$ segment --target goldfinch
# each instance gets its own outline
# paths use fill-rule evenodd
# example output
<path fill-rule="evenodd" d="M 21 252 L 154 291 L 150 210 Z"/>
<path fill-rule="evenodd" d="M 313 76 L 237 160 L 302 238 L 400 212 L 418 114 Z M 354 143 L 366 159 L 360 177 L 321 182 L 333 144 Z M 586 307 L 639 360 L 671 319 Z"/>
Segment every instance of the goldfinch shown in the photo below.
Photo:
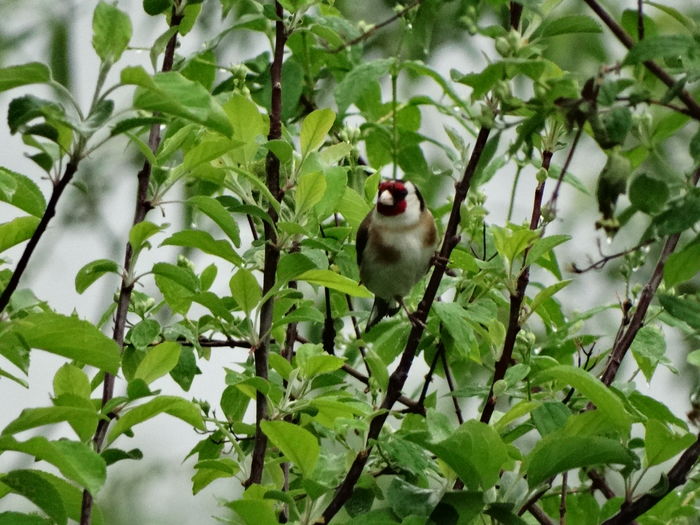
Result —
<path fill-rule="evenodd" d="M 376 205 L 361 223 L 356 236 L 356 250 L 361 282 L 375 294 L 375 301 L 369 316 L 366 331 L 386 316 L 395 314 L 403 303 L 402 299 L 428 270 L 437 246 L 437 232 L 434 219 L 417 188 L 411 182 L 395 181 L 380 182 Z"/>

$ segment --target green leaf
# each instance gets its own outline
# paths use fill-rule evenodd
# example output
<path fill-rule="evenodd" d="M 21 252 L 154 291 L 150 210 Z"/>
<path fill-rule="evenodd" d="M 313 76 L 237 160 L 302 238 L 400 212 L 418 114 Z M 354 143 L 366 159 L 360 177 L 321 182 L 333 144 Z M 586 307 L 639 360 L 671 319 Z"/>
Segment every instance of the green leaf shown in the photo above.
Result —
<path fill-rule="evenodd" d="M 322 198 L 315 206 L 317 217 L 321 221 L 333 213 L 339 210 L 339 205 L 347 187 L 347 173 L 345 168 L 341 167 L 333 167 L 326 170 L 325 175 L 326 189 Z M 321 155 L 328 150 L 326 149 Z"/>
<path fill-rule="evenodd" d="M 281 286 L 294 279 L 298 276 L 311 269 L 316 268 L 316 264 L 304 254 L 300 253 L 290 253 L 281 256 L 277 269 L 277 280 L 279 285 Z"/>
<path fill-rule="evenodd" d="M 235 461 L 230 458 L 223 457 L 218 459 L 208 459 L 200 461 L 193 467 L 197 470 L 192 478 L 193 486 L 193 494 L 195 495 L 216 479 L 232 477 L 240 471 L 240 467 Z"/>
<path fill-rule="evenodd" d="M 164 228 L 164 226 L 159 226 L 148 221 L 142 221 L 132 227 L 129 233 L 129 242 L 135 252 L 142 249 L 143 242 Z"/>
<path fill-rule="evenodd" d="M 679 434 L 674 432 L 666 425 L 660 421 L 655 419 L 650 419 L 645 422 L 645 465 L 648 466 L 658 465 L 672 458 L 684 450 L 690 447 L 696 441 L 696 437 L 692 433 L 686 432 Z"/>
<path fill-rule="evenodd" d="M 65 421 L 77 424 L 89 424 L 96 426 L 99 417 L 96 411 L 85 408 L 65 406 L 53 406 L 49 407 L 45 407 L 26 409 L 22 410 L 19 416 L 5 427 L 2 432 L 3 435 L 10 435 L 41 426 Z"/>
<path fill-rule="evenodd" d="M 295 209 L 297 217 L 303 214 L 321 201 L 326 190 L 326 180 L 323 172 L 316 172 L 306 173 L 299 178 L 296 189 L 295 198 L 296 196 Z"/>
<path fill-rule="evenodd" d="M 577 468 L 588 467 L 603 464 L 620 464 L 630 466 L 635 465 L 636 457 L 617 441 L 608 438 L 593 436 L 561 436 L 553 434 L 539 441 L 528 457 L 527 476 L 528 485 L 532 488 L 537 486 L 554 475 Z"/>
<path fill-rule="evenodd" d="M 421 488 L 411 484 L 398 477 L 394 477 L 386 490 L 386 498 L 394 513 L 400 518 L 406 518 L 412 515 L 421 516 L 425 516 L 432 511 L 434 504 L 434 490 L 427 488 Z M 425 523 L 425 519 L 421 518 L 419 523 Z"/>
<path fill-rule="evenodd" d="M 570 284 L 573 280 L 564 280 L 549 286 L 539 291 L 530 304 L 530 308 L 532 312 L 537 312 L 540 307 L 549 299 L 553 296 L 559 291 Z"/>
<path fill-rule="evenodd" d="M 134 74 L 133 67 L 131 73 L 125 76 L 122 72 L 122 83 L 128 80 L 142 87 L 136 91 L 134 98 L 134 106 L 140 109 L 172 115 L 207 127 L 227 137 L 231 136 L 233 131 L 225 112 L 204 87 L 200 83 L 189 80 L 177 72 L 172 71 L 157 74 L 151 78 L 144 72 L 150 80 L 145 80 L 142 74 Z"/>
<path fill-rule="evenodd" d="M 669 288 L 692 279 L 700 270 L 700 243 L 695 243 L 687 246 L 681 251 L 671 254 L 667 260 L 664 269 L 664 282 L 667 288 Z"/>
<path fill-rule="evenodd" d="M 260 287 L 252 272 L 242 267 L 234 274 L 229 283 L 229 287 L 232 295 L 242 310 L 248 315 L 259 303 L 262 296 Z"/>
<path fill-rule="evenodd" d="M 75 280 L 75 287 L 77 292 L 81 294 L 93 283 L 106 273 L 119 273 L 119 268 L 116 262 L 106 259 L 98 259 L 87 264 L 80 269 L 76 275 Z"/>
<path fill-rule="evenodd" d="M 50 82 L 51 78 L 50 70 L 46 65 L 36 62 L 33 62 L 24 64 L 0 68 L 0 92 L 8 90 L 20 86 L 38 83 L 45 83 Z"/>
<path fill-rule="evenodd" d="M 181 348 L 179 344 L 175 342 L 164 342 L 148 350 L 145 356 L 139 364 L 134 374 L 134 379 L 141 379 L 148 384 L 170 372 L 178 363 L 180 356 Z"/>
<path fill-rule="evenodd" d="M 684 322 L 696 330 L 700 330 L 700 303 L 687 297 L 678 297 L 666 294 L 659 294 L 658 298 L 662 306 L 671 316 Z"/>
<path fill-rule="evenodd" d="M 625 434 L 629 432 L 632 422 L 630 416 L 626 413 L 622 401 L 601 382 L 590 374 L 579 368 L 568 365 L 558 365 L 544 370 L 533 378 L 533 383 L 538 384 L 551 379 L 557 380 L 574 387 L 596 405 L 598 409 L 608 417 L 611 425 L 615 427 L 621 432 Z"/>
<path fill-rule="evenodd" d="M 685 57 L 692 54 L 697 44 L 691 35 L 676 34 L 674 35 L 663 35 L 648 37 L 637 43 L 628 53 L 623 62 L 623 65 L 639 64 L 648 60 L 657 60 L 663 58 L 672 58 Z"/>
<path fill-rule="evenodd" d="M 134 426 L 150 419 L 162 413 L 166 413 L 183 421 L 200 430 L 206 430 L 199 407 L 193 403 L 182 398 L 171 396 L 160 396 L 143 404 L 130 409 L 122 413 L 120 417 L 113 426 L 108 435 L 108 442 L 111 443 L 121 434 L 128 431 Z"/>
<path fill-rule="evenodd" d="M 545 436 L 553 432 L 562 428 L 571 414 L 571 410 L 561 402 L 557 401 L 547 401 L 536 407 L 531 413 L 532 420 L 541 436 Z"/>
<path fill-rule="evenodd" d="M 239 499 L 228 503 L 225 505 L 233 510 L 242 518 L 245 525 L 252 525 L 273 524 L 279 521 L 278 520 L 272 500 L 262 499 Z"/>
<path fill-rule="evenodd" d="M 450 466 L 470 489 L 482 488 L 486 490 L 492 487 L 498 481 L 501 468 L 508 458 L 506 446 L 496 431 L 487 424 L 473 420 L 463 424 L 452 434 L 448 438 L 436 443 L 429 442 L 421 444 Z"/>
<path fill-rule="evenodd" d="M 41 349 L 86 364 L 96 367 L 112 374 L 116 374 L 120 364 L 120 351 L 116 343 L 101 332 L 93 324 L 75 317 L 71 317 L 49 312 L 33 313 L 13 323 L 12 330 L 26 341 L 29 347 Z"/>
<path fill-rule="evenodd" d="M 123 12 L 113 5 L 100 1 L 95 9 L 92 22 L 93 34 L 92 45 L 102 62 L 110 65 L 117 61 L 127 47 L 131 38 L 132 32 L 132 27 L 131 22 L 127 14 Z"/>
<path fill-rule="evenodd" d="M 310 152 L 315 151 L 322 145 L 335 120 L 336 116 L 332 110 L 326 108 L 313 111 L 305 118 L 301 125 L 300 138 L 301 155 L 304 159 Z"/>
<path fill-rule="evenodd" d="M 310 379 L 319 375 L 335 371 L 341 368 L 345 362 L 345 359 L 325 353 L 320 345 L 307 343 L 302 345 L 297 349 L 296 362 L 302 376 L 306 378 Z"/>
<path fill-rule="evenodd" d="M 201 165 L 217 159 L 230 152 L 242 146 L 242 142 L 223 137 L 217 134 L 212 137 L 205 140 L 190 149 L 185 153 L 183 167 L 186 170 L 192 170 Z"/>
<path fill-rule="evenodd" d="M 222 231 L 226 234 L 236 247 L 240 247 L 240 233 L 237 223 L 223 205 L 218 200 L 206 196 L 200 195 L 189 198 L 187 202 L 195 207 L 205 214 L 220 227 Z"/>
<path fill-rule="evenodd" d="M 391 58 L 389 59 L 381 59 L 362 63 L 350 71 L 336 87 L 335 92 L 335 96 L 338 107 L 339 113 L 343 114 L 350 105 L 358 101 L 362 96 L 368 92 L 377 81 L 388 73 L 395 60 Z"/>
<path fill-rule="evenodd" d="M 31 238 L 39 223 L 40 219 L 34 216 L 18 217 L 9 222 L 0 224 L 0 253 L 10 248 Z"/>
<path fill-rule="evenodd" d="M 305 477 L 310 476 L 315 466 L 319 456 L 320 448 L 316 437 L 308 431 L 300 426 L 283 421 L 262 421 L 260 427 L 270 440 L 290 461 L 298 466 Z"/>
<path fill-rule="evenodd" d="M 17 512 L 8 511 L 0 513 L 0 525 L 51 525 L 54 523 L 50 520 L 34 514 L 30 515 Z"/>
<path fill-rule="evenodd" d="M 46 207 L 46 203 L 43 195 L 40 189 L 30 178 L 0 166 L 0 201 L 8 203 L 36 217 L 41 217 Z"/>
<path fill-rule="evenodd" d="M 239 255 L 235 252 L 230 243 L 224 240 L 216 240 L 208 232 L 197 230 L 183 230 L 174 234 L 163 241 L 160 246 L 170 245 L 196 248 L 205 253 L 223 258 L 237 266 L 241 265 L 243 261 Z"/>
<path fill-rule="evenodd" d="M 546 237 L 537 239 L 532 245 L 530 251 L 528 252 L 525 264 L 528 266 L 538 262 L 537 261 L 542 257 L 549 252 L 555 247 L 571 239 L 571 235 L 553 235 Z"/>
<path fill-rule="evenodd" d="M 700 189 L 694 188 L 681 198 L 672 201 L 668 204 L 667 209 L 654 218 L 654 223 L 657 229 L 657 235 L 664 236 L 681 232 L 695 225 L 700 219 Z"/>
<path fill-rule="evenodd" d="M 59 492 L 54 488 L 52 484 L 44 479 L 36 472 L 32 470 L 14 470 L 0 477 L 0 483 L 6 485 L 14 492 L 25 497 L 39 508 L 58 525 L 67 525 L 67 515 Z"/>
<path fill-rule="evenodd" d="M 669 197 L 669 188 L 665 182 L 657 178 L 644 174 L 640 174 L 632 180 L 629 190 L 629 197 L 632 204 L 641 211 L 648 214 L 655 214 L 662 210 Z"/>
<path fill-rule="evenodd" d="M 195 293 L 198 289 L 198 285 L 197 278 L 189 268 L 185 268 L 167 263 L 157 263 L 153 265 L 152 272 L 157 276 L 164 277 L 178 284 L 189 292 Z"/>
<path fill-rule="evenodd" d="M 90 447 L 82 443 L 66 440 L 50 441 L 43 437 L 35 437 L 23 442 L 19 442 L 10 436 L 2 436 L 0 440 L 0 450 L 21 452 L 33 456 L 38 460 L 43 460 L 55 466 L 68 479 L 75 482 L 95 495 L 104 484 L 106 479 L 106 469 L 105 460 Z"/>
<path fill-rule="evenodd" d="M 553 19 L 545 21 L 532 35 L 532 39 L 537 38 L 546 38 L 563 34 L 580 33 L 602 33 L 601 26 L 592 18 L 588 16 L 578 15 L 570 15 L 568 16 L 560 16 Z"/>
<path fill-rule="evenodd" d="M 475 341 L 474 333 L 472 327 L 468 321 L 468 313 L 462 306 L 454 302 L 434 302 L 432 310 L 438 316 L 454 341 L 455 347 L 463 352 L 463 357 L 468 357 L 470 354 L 470 349 Z"/>
<path fill-rule="evenodd" d="M 660 330 L 653 326 L 648 325 L 642 327 L 638 332 L 630 347 L 636 361 L 648 382 L 650 382 L 657 365 L 665 360 L 666 344 L 665 338 Z"/>
<path fill-rule="evenodd" d="M 172 4 L 172 0 L 143 0 L 143 8 L 145 12 L 149 15 L 154 16 L 162 13 L 171 7 Z"/>
<path fill-rule="evenodd" d="M 54 396 L 58 397 L 64 394 L 69 394 L 88 399 L 90 398 L 91 392 L 90 382 L 84 371 L 74 365 L 69 363 L 64 363 L 56 373 L 53 380 Z"/>
<path fill-rule="evenodd" d="M 315 269 L 309 270 L 297 276 L 297 280 L 305 281 L 311 284 L 327 287 L 355 297 L 372 297 L 371 292 L 364 287 L 353 280 L 330 270 Z"/>

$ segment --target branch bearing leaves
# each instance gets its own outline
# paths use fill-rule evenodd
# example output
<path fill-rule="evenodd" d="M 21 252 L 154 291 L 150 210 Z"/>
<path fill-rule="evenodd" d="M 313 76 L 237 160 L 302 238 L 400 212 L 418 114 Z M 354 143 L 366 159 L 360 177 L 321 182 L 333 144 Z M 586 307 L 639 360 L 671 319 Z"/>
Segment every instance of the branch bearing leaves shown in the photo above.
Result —
<path fill-rule="evenodd" d="M 233 131 L 225 112 L 204 87 L 200 83 L 189 80 L 179 73 L 174 71 L 159 73 L 152 77 L 140 67 L 130 67 L 124 69 L 121 74 L 121 83 L 139 86 L 134 96 L 134 106 L 140 109 L 167 114 L 200 124 L 227 137 L 231 137 Z"/>
<path fill-rule="evenodd" d="M 236 247 L 240 247 L 240 233 L 237 222 L 233 218 L 226 208 L 216 199 L 203 195 L 199 195 L 189 198 L 187 203 L 195 207 L 206 215 L 220 227 L 222 231 L 226 234 Z"/>
<path fill-rule="evenodd" d="M 78 271 L 75 278 L 75 287 L 77 292 L 81 294 L 93 283 L 106 273 L 119 273 L 119 268 L 116 262 L 106 259 L 98 259 L 87 264 Z"/>
<path fill-rule="evenodd" d="M 621 400 L 600 381 L 583 370 L 569 365 L 558 365 L 542 371 L 533 378 L 533 383 L 538 384 L 551 379 L 557 380 L 575 388 L 596 405 L 598 409 L 608 417 L 612 426 L 625 435 L 629 433 L 632 421 L 627 413 Z"/>
<path fill-rule="evenodd" d="M 233 298 L 235 299 L 242 311 L 249 315 L 251 311 L 255 309 L 259 303 L 262 296 L 260 287 L 257 280 L 251 272 L 245 268 L 241 268 L 233 275 L 229 283 L 229 287 Z"/>
<path fill-rule="evenodd" d="M 34 216 L 24 216 L 18 217 L 9 222 L 0 224 L 0 253 L 12 247 L 29 239 L 33 234 L 41 219 Z"/>
<path fill-rule="evenodd" d="M 118 345 L 111 339 L 106 336 L 92 324 L 76 317 L 62 315 L 50 312 L 31 313 L 27 317 L 14 321 L 11 330 L 25 340 L 29 347 L 41 349 L 86 364 L 96 367 L 112 374 L 117 374 L 120 363 L 120 353 Z"/>
<path fill-rule="evenodd" d="M 143 404 L 133 408 L 123 413 L 111 430 L 108 436 L 108 442 L 111 443 L 121 434 L 128 431 L 134 426 L 150 419 L 161 413 L 165 413 L 182 420 L 194 427 L 200 430 L 206 430 L 199 407 L 193 403 L 182 398 L 171 396 L 160 396 Z"/>
<path fill-rule="evenodd" d="M 139 364 L 134 374 L 134 379 L 141 379 L 147 384 L 169 373 L 178 363 L 181 351 L 181 347 L 178 343 L 170 341 L 164 342 L 148 350 L 146 354 Z"/>
<path fill-rule="evenodd" d="M 329 270 L 317 269 L 311 269 L 297 276 L 297 280 L 305 281 L 311 284 L 330 288 L 355 297 L 372 297 L 371 292 L 366 288 L 355 281 L 349 278 Z"/>
<path fill-rule="evenodd" d="M 374 83 L 387 74 L 394 63 L 396 59 L 390 58 L 388 59 L 381 59 L 362 63 L 350 71 L 336 87 L 335 92 L 335 97 L 339 113 L 344 114 L 348 107 L 359 100 L 362 96 L 372 89 Z"/>
<path fill-rule="evenodd" d="M 331 110 L 326 108 L 313 111 L 306 117 L 302 123 L 300 136 L 301 158 L 305 158 L 310 152 L 318 150 L 323 143 L 335 120 L 336 114 Z"/>
<path fill-rule="evenodd" d="M 631 202 L 636 208 L 645 213 L 652 215 L 661 211 L 669 197 L 670 192 L 668 186 L 664 181 L 643 173 L 633 179 L 630 185 L 629 192 L 629 197 Z"/>
<path fill-rule="evenodd" d="M 117 61 L 127 47 L 131 38 L 132 32 L 132 26 L 128 15 L 114 6 L 101 1 L 99 2 L 94 11 L 92 24 L 93 34 L 92 44 L 98 56 L 104 64 L 110 65 Z"/>
<path fill-rule="evenodd" d="M 695 442 L 696 438 L 692 433 L 686 432 L 679 434 L 672 431 L 667 425 L 656 419 L 650 419 L 645 422 L 645 465 L 650 466 L 657 465 L 672 458 L 689 447 Z"/>
<path fill-rule="evenodd" d="M 552 476 L 572 469 L 605 464 L 620 464 L 630 466 L 636 465 L 637 458 L 616 440 L 594 436 L 563 436 L 552 434 L 539 442 L 528 457 L 527 476 L 528 485 L 532 488 L 537 486 Z"/>
<path fill-rule="evenodd" d="M 8 90 L 16 87 L 38 83 L 46 83 L 51 81 L 51 74 L 49 69 L 46 65 L 36 62 L 0 68 L 0 92 Z"/>
<path fill-rule="evenodd" d="M 216 240 L 207 232 L 196 230 L 183 230 L 174 234 L 163 241 L 160 246 L 172 245 L 175 246 L 184 246 L 198 249 L 208 254 L 220 257 L 239 267 L 244 262 L 241 258 L 234 250 L 229 242 L 222 240 Z"/>
<path fill-rule="evenodd" d="M 674 253 L 669 256 L 664 267 L 664 283 L 668 289 L 680 283 L 686 282 L 695 276 L 700 270 L 700 243 L 694 243 L 687 246 L 682 250 Z"/>
<path fill-rule="evenodd" d="M 320 452 L 320 448 L 316 437 L 310 432 L 300 426 L 283 421 L 262 421 L 260 425 L 262 430 L 270 440 L 290 461 L 298 466 L 305 477 L 310 476 L 316 464 Z"/>
<path fill-rule="evenodd" d="M 623 65 L 639 64 L 648 60 L 654 60 L 662 58 L 671 58 L 686 57 L 693 54 L 697 46 L 697 43 L 692 36 L 680 34 L 674 35 L 666 35 L 652 36 L 644 39 L 636 44 L 628 53 L 623 62 Z"/>
<path fill-rule="evenodd" d="M 65 477 L 75 482 L 95 495 L 104 484 L 106 477 L 106 467 L 104 459 L 88 446 L 83 443 L 65 440 L 50 441 L 43 437 L 35 437 L 21 443 L 10 436 L 2 436 L 0 440 L 0 450 L 4 451 L 8 450 L 26 453 L 34 457 L 38 460 L 43 460 L 57 467 Z"/>
<path fill-rule="evenodd" d="M 42 478 L 36 471 L 30 470 L 14 470 L 0 477 L 0 482 L 8 487 L 14 492 L 25 497 L 39 508 L 58 525 L 66 525 L 68 519 L 64 505 L 59 493 L 50 482 Z"/>

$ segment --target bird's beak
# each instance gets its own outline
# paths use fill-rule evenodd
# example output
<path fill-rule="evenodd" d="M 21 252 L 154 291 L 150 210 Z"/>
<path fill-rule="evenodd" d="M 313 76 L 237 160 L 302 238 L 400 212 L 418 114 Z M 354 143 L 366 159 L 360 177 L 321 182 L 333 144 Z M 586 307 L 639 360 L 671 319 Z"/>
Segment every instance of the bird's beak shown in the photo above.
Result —
<path fill-rule="evenodd" d="M 378 201 L 381 204 L 387 206 L 393 206 L 394 204 L 394 198 L 390 191 L 388 190 L 384 190 L 380 195 Z"/>

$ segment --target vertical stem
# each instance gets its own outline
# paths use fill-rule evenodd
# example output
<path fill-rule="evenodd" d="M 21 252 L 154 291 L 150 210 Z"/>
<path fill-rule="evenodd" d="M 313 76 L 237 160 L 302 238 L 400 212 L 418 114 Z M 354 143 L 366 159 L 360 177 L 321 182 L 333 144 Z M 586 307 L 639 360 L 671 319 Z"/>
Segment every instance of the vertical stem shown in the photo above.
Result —
<path fill-rule="evenodd" d="M 637 5 L 638 3 L 637 10 L 637 32 L 638 40 L 640 41 L 644 39 L 644 27 L 643 4 L 643 0 L 638 0 Z"/>
<path fill-rule="evenodd" d="M 511 0 L 510 5 L 510 27 L 517 30 L 519 28 L 523 7 L 520 3 Z"/>
<path fill-rule="evenodd" d="M 134 284 L 132 280 L 135 262 L 131 244 L 127 241 L 123 268 L 124 268 L 115 317 L 113 333 L 113 339 L 122 350 L 124 345 L 124 336 L 129 305 Z M 137 190 L 134 217 L 132 224 L 136 225 L 144 220 L 146 215 L 153 207 L 148 198 L 148 189 L 150 181 L 151 169 L 150 161 L 146 160 L 137 175 Z M 84 490 L 82 499 L 80 525 L 90 525 L 93 502 L 93 497 L 88 491 Z M 168 71 L 172 69 L 174 53 L 177 41 L 177 32 L 168 40 L 163 61 L 162 71 Z M 102 403 L 102 408 L 113 398 L 115 378 L 112 374 L 106 373 L 103 380 Z M 100 451 L 104 442 L 109 421 L 101 419 L 98 423 L 93 440 L 93 445 L 96 451 Z M 155 153 L 160 143 L 160 124 L 154 124 L 149 131 L 148 143 L 151 151 Z M 178 26 L 183 16 L 179 14 L 173 5 L 170 27 Z M 114 416 L 110 414 L 110 420 Z"/>
<path fill-rule="evenodd" d="M 275 10 L 277 18 L 275 24 L 275 43 L 274 56 L 271 68 L 271 84 L 272 82 L 269 141 L 281 138 L 282 86 L 281 76 L 285 45 L 288 37 L 283 19 L 284 13 L 281 4 L 275 1 Z M 244 484 L 248 486 L 255 483 L 261 483 L 267 442 L 266 436 L 261 429 L 261 423 L 267 416 L 267 400 L 265 395 L 258 391 L 256 395 L 256 426 L 255 441 L 251 465 L 251 474 Z M 268 352 L 274 303 L 272 296 L 261 306 L 259 331 L 260 341 L 254 351 L 255 367 L 256 376 L 266 379 L 268 375 Z M 280 254 L 275 226 L 264 221 L 265 247 L 265 259 L 263 273 L 263 296 L 274 286 L 276 272 Z M 266 184 L 273 196 L 279 201 L 281 197 L 280 184 L 280 161 L 272 152 L 268 152 L 266 160 Z M 275 225 L 278 219 L 277 211 L 271 205 L 267 211 Z"/>

